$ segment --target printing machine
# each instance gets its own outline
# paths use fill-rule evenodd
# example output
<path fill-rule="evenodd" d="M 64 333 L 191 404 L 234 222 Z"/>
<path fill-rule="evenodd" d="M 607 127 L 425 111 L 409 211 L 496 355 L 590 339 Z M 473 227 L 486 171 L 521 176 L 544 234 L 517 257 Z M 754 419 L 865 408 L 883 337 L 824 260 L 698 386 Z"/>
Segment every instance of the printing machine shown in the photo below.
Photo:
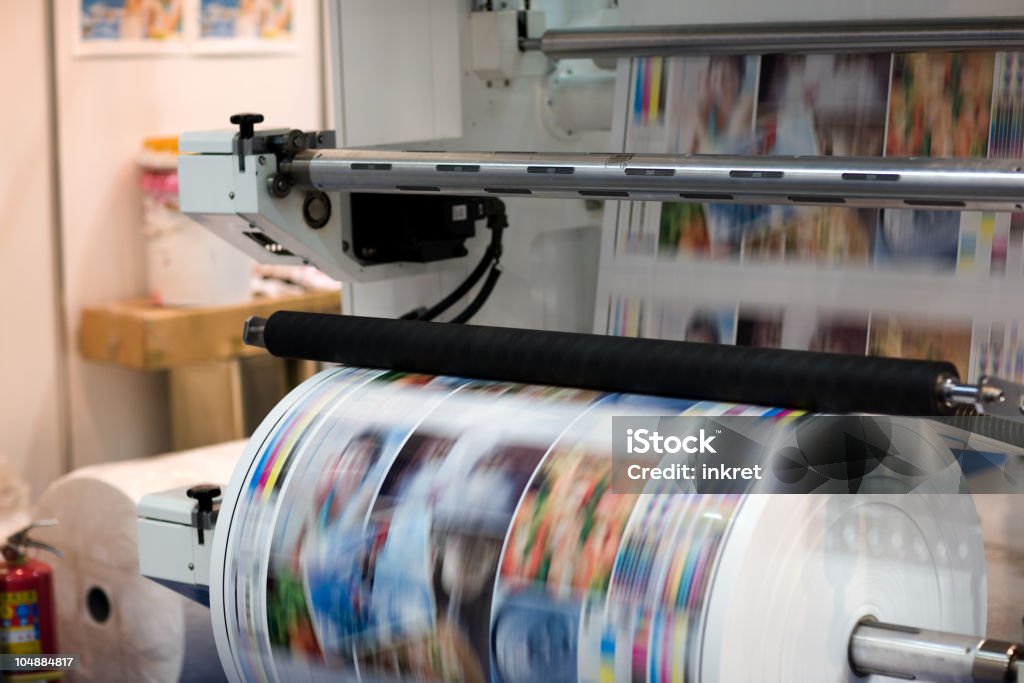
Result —
<path fill-rule="evenodd" d="M 1022 160 L 912 159 L 819 157 L 678 156 L 633 153 L 442 151 L 429 142 L 420 151 L 353 144 L 360 137 L 342 125 L 353 103 L 344 89 L 345 2 L 333 2 L 331 20 L 336 60 L 336 130 L 262 129 L 259 113 L 236 114 L 231 131 L 187 133 L 181 138 L 180 181 L 182 210 L 257 260 L 269 263 L 311 264 L 346 284 L 346 312 L 398 317 L 408 306 L 367 304 L 359 288 L 374 283 L 403 288 L 402 302 L 414 291 L 424 306 L 444 290 L 435 283 L 423 288 L 423 277 L 443 273 L 449 281 L 466 272 L 469 252 L 481 250 L 476 227 L 485 219 L 493 237 L 474 283 L 482 281 L 487 266 L 495 281 L 503 268 L 522 268 L 503 256 L 499 236 L 517 231 L 516 208 L 534 199 L 656 201 L 714 198 L 715 202 L 1012 211 L 1024 206 Z M 724 348 L 710 359 L 708 350 L 681 343 L 604 338 L 564 333 L 439 325 L 422 321 L 281 314 L 248 323 L 245 340 L 279 355 L 399 370 L 744 402 L 789 405 L 811 410 L 942 416 L 964 409 L 1018 423 L 1024 413 L 1024 388 L 991 376 L 966 384 L 947 365 L 875 358 L 852 361 L 797 352 Z M 866 20 L 852 15 L 786 23 L 696 23 L 671 3 L 620 3 L 618 25 L 546 29 L 543 10 L 478 8 L 458 25 L 468 34 L 472 77 L 488 85 L 536 76 L 561 60 L 584 60 L 601 68 L 612 60 L 637 56 L 996 49 L 1024 50 L 1024 16 L 1009 3 L 993 3 L 989 13 L 1008 15 L 998 19 L 952 18 Z M 1024 645 L 864 621 L 850 635 L 850 675 L 883 674 L 911 681 L 1024 681 Z M 147 496 L 138 507 L 141 573 L 203 601 L 210 584 L 211 550 L 221 492 L 214 486 Z M 500 367 L 477 364 L 475 349 L 514 345 L 516 357 Z M 693 378 L 708 365 L 720 377 L 744 377 L 744 389 L 732 391 L 727 380 L 712 390 Z M 766 367 L 808 367 L 806 377 L 780 388 Z M 582 378 L 570 370 L 581 350 L 592 355 L 594 372 Z M 841 378 L 825 389 L 812 369 L 830 363 Z M 416 340 L 414 352 L 382 353 L 399 339 Z M 420 216 L 414 231 L 395 216 Z M 646 375 L 635 372 L 642 355 Z M 562 134 L 575 124 L 561 121 Z M 591 98 L 592 81 L 582 86 Z"/>

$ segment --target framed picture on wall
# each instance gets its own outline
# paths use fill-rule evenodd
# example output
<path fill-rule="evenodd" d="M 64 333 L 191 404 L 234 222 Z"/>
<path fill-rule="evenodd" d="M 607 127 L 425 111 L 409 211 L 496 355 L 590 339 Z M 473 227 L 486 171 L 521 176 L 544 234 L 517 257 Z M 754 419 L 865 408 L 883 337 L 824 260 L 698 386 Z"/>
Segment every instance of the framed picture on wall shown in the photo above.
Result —
<path fill-rule="evenodd" d="M 103 55 L 171 53 L 182 52 L 186 42 L 186 5 L 189 0 L 78 0 L 75 4 L 77 12 L 75 42 L 75 53 L 79 55 Z"/>
<path fill-rule="evenodd" d="M 198 0 L 198 26 L 195 34 L 194 51 L 204 53 L 263 53 L 295 50 L 296 46 L 294 31 L 296 6 L 302 4 L 299 0 Z"/>

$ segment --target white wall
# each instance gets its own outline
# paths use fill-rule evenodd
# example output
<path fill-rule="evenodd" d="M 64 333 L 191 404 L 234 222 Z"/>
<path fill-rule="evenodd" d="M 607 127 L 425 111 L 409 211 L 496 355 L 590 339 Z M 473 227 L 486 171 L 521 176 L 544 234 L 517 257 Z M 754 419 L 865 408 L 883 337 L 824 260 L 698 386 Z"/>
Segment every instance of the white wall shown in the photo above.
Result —
<path fill-rule="evenodd" d="M 55 218 L 51 180 L 51 158 L 46 4 L 42 2 L 5 2 L 0 4 L 0 87 L 5 96 L 0 112 L 0 128 L 5 134 L 3 161 L 0 165 L 0 371 L 0 449 L 36 491 L 60 473 L 64 456 L 61 413 L 60 354 L 55 261 Z"/>
<path fill-rule="evenodd" d="M 146 295 L 145 246 L 140 228 L 141 212 L 137 182 L 136 159 L 144 137 L 161 134 L 175 134 L 188 129 L 227 128 L 229 115 L 243 110 L 264 113 L 267 123 L 312 129 L 322 123 L 319 5 L 315 0 L 296 0 L 297 51 L 286 55 L 212 56 L 77 57 L 72 53 L 76 1 L 57 1 L 57 88 L 59 113 L 60 189 L 63 205 L 64 271 L 70 342 L 69 383 L 71 402 L 71 438 L 74 466 L 147 455 L 171 449 L 167 419 L 166 378 L 159 374 L 146 374 L 84 362 L 75 351 L 78 322 L 83 306 Z"/>

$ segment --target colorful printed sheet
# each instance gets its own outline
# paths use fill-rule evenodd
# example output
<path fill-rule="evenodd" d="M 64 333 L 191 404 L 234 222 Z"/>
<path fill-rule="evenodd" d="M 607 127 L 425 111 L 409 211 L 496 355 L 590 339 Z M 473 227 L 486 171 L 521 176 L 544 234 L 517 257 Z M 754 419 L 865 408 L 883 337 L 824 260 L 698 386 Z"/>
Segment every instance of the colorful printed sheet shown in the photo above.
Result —
<path fill-rule="evenodd" d="M 613 415 L 724 415 L 736 406 L 346 369 L 320 374 L 271 427 L 253 459 L 234 508 L 221 514 L 231 533 L 225 560 L 225 611 L 236 669 L 246 681 L 351 679 L 518 683 L 628 680 L 682 681 L 693 675 L 706 594 L 713 579 L 716 559 L 740 500 L 738 495 L 660 495 L 655 481 L 640 495 L 612 491 L 610 430 Z M 745 413 L 776 419 L 777 410 L 744 408 Z"/>
<path fill-rule="evenodd" d="M 1024 282 L 1024 214 L 919 210 L 869 210 L 844 207 L 749 206 L 706 203 L 620 202 L 606 217 L 595 325 L 598 333 L 952 360 L 966 379 L 991 371 L 1019 381 L 1024 379 L 1024 342 L 1019 331 L 1024 319 L 1017 293 Z M 626 152 L 653 153 L 1024 158 L 1024 53 L 961 53 L 659 58 L 635 59 L 628 66 L 628 108 L 618 135 Z"/>

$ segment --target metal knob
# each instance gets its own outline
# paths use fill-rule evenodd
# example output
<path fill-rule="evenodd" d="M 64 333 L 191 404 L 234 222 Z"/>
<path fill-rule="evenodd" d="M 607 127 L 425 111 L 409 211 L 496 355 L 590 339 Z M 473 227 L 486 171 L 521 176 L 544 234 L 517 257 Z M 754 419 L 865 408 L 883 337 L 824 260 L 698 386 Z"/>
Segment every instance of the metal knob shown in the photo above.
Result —
<path fill-rule="evenodd" d="M 231 123 L 239 126 L 239 130 L 240 138 L 245 139 L 253 138 L 255 125 L 264 121 L 264 115 L 256 113 L 239 113 L 231 116 L 230 121 Z"/>
<path fill-rule="evenodd" d="M 189 498 L 196 500 L 198 505 L 198 512 L 195 516 L 199 545 L 203 545 L 205 541 L 204 528 L 204 518 L 208 518 L 213 510 L 213 501 L 221 495 L 221 487 L 211 484 L 200 484 L 187 489 L 186 494 Z"/>

